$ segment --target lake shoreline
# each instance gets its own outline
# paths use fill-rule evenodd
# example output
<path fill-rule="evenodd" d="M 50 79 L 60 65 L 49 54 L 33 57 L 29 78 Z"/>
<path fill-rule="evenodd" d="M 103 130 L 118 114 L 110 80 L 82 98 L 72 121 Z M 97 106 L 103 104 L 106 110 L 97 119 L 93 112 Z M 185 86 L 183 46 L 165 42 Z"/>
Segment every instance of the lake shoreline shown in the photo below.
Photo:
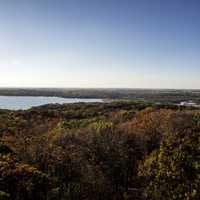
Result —
<path fill-rule="evenodd" d="M 103 99 L 97 98 L 67 98 L 52 96 L 47 97 L 45 96 L 7 96 L 3 95 L 5 96 L 0 96 L 0 109 L 17 110 L 25 110 L 29 109 L 33 107 L 42 106 L 48 104 L 61 104 L 82 103 L 103 103 L 104 101 Z"/>

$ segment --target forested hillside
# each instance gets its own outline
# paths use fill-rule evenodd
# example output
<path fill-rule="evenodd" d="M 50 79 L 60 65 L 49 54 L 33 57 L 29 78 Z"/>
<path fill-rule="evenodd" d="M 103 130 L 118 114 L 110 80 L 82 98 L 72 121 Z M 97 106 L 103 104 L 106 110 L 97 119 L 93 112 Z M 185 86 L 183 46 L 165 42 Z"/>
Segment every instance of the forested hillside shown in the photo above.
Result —
<path fill-rule="evenodd" d="M 34 108 L 24 111 L 18 111 L 0 110 L 0 199 L 5 200 L 83 200 L 143 200 L 147 199 L 154 200 L 192 200 L 200 199 L 200 110 L 174 106 L 154 105 L 129 101 L 117 102 L 102 103 L 55 105 L 48 105 Z"/>

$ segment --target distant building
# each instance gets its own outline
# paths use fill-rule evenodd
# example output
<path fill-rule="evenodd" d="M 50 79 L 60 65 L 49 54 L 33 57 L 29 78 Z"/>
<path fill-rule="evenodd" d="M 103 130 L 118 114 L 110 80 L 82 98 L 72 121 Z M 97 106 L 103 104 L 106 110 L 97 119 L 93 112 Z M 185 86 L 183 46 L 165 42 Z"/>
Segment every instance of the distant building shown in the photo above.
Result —
<path fill-rule="evenodd" d="M 179 105 L 182 106 L 197 107 L 200 107 L 200 105 L 197 104 L 190 100 L 191 101 L 185 101 L 180 103 Z"/>

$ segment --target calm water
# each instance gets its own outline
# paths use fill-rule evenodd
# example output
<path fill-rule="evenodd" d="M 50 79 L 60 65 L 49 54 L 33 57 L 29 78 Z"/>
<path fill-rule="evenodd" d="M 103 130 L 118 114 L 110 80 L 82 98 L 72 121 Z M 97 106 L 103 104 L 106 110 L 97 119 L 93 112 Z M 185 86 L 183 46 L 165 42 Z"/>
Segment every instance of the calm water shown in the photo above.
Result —
<path fill-rule="evenodd" d="M 28 109 L 32 107 L 37 106 L 48 104 L 54 104 L 56 103 L 61 104 L 68 103 L 87 102 L 103 102 L 103 100 L 101 99 L 88 99 L 70 98 L 51 97 L 40 97 L 22 96 L 0 96 L 0 109 L 8 109 L 15 110 L 24 109 Z"/>

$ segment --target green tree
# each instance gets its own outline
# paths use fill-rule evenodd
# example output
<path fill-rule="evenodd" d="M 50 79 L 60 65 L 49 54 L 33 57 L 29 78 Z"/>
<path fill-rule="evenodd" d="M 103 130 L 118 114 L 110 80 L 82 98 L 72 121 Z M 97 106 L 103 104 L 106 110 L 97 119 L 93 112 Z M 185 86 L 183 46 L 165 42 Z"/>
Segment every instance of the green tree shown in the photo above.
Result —
<path fill-rule="evenodd" d="M 150 179 L 149 185 L 147 189 L 146 197 L 147 199 L 164 200 L 172 200 L 170 199 L 179 200 L 195 200 L 200 199 L 200 132 L 197 127 L 192 129 L 186 129 L 179 132 L 172 133 L 166 136 L 162 143 L 158 152 L 153 154 L 146 160 L 146 164 L 148 175 Z"/>
<path fill-rule="evenodd" d="M 48 177 L 43 173 L 39 171 L 35 168 L 25 164 L 22 164 L 18 162 L 10 156 L 8 155 L 0 155 L 0 188 L 1 194 L 0 194 L 2 198 L 10 197 L 11 200 L 15 199 L 16 200 L 33 200 L 37 199 L 40 200 L 46 200 L 47 198 L 47 192 L 49 188 L 49 182 L 50 184 Z"/>

